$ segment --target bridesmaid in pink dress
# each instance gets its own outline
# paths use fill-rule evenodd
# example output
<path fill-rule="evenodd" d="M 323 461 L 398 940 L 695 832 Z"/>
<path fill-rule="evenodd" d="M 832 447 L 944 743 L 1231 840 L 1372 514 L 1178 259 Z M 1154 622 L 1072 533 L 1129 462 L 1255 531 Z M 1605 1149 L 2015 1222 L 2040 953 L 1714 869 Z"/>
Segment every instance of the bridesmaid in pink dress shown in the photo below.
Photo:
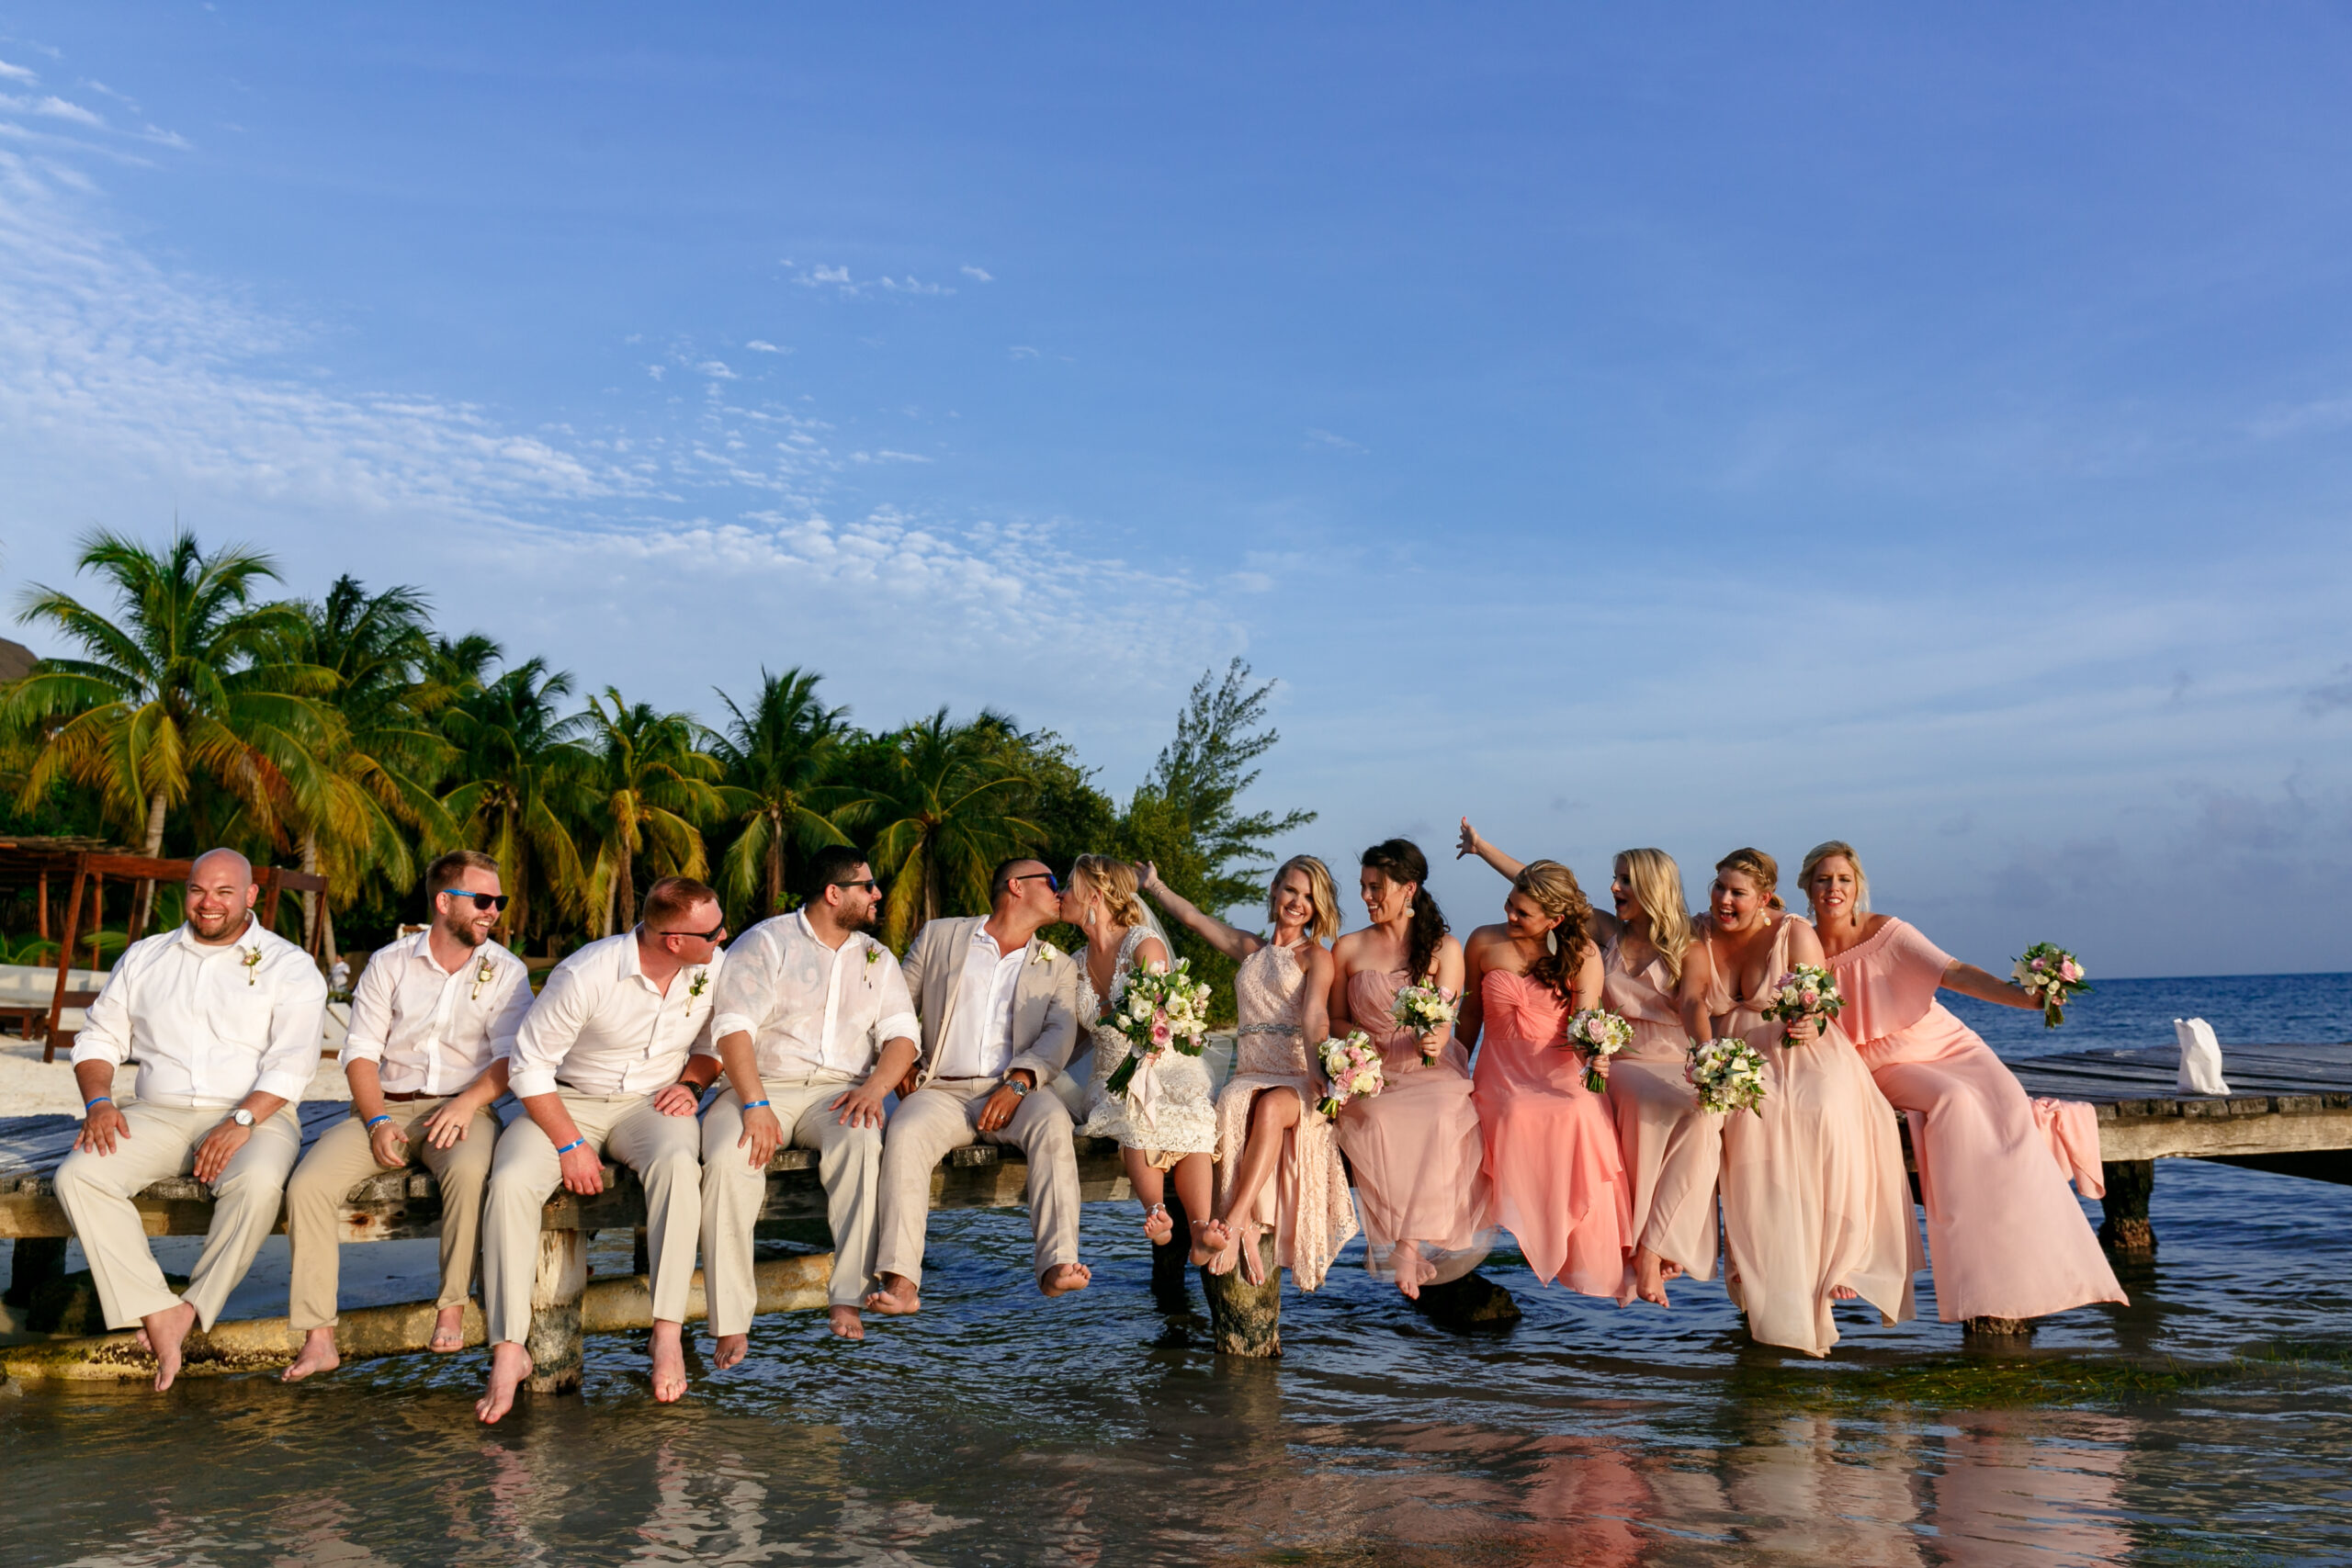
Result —
<path fill-rule="evenodd" d="M 1359 1027 L 1384 1050 L 1386 1087 L 1380 1094 L 1348 1104 L 1338 1118 L 1338 1139 L 1352 1168 L 1367 1242 L 1367 1268 L 1377 1277 L 1392 1278 L 1407 1298 L 1417 1298 L 1422 1287 L 1467 1275 L 1491 1248 L 1490 1195 L 1467 1055 L 1450 1028 L 1437 1032 L 1437 1060 L 1425 1066 L 1420 1038 L 1391 1021 L 1396 991 L 1417 981 L 1459 997 L 1464 976 L 1464 954 L 1426 887 L 1427 860 L 1410 841 L 1392 839 L 1363 852 L 1360 886 L 1371 924 L 1338 941 L 1329 1014 L 1335 1036 Z"/>
<path fill-rule="evenodd" d="M 1456 1036 L 1477 1051 L 1473 1088 L 1498 1224 L 1512 1233 L 1540 1283 L 1561 1283 L 1580 1293 L 1628 1301 L 1631 1215 L 1627 1185 L 1607 1100 L 1585 1086 L 1586 1058 L 1567 1043 L 1568 1019 L 1578 1009 L 1599 1005 L 1602 989 L 1600 953 L 1588 933 L 1593 912 L 1566 865 L 1540 860 L 1520 870 L 1505 905 L 1506 924 L 1476 929 L 1465 946 L 1468 981 Z"/>
<path fill-rule="evenodd" d="M 2040 1009 L 2030 993 L 1947 955 L 1908 923 L 1869 911 L 1867 881 L 1852 847 L 1833 840 L 1808 853 L 1800 877 L 1847 1005 L 1843 1020 L 1884 1097 L 1908 1117 L 1924 1210 L 1939 1318 L 1945 1323 L 1984 1317 L 2026 1320 L 2096 1302 L 2123 1303 L 2126 1299 L 2017 1078 L 1978 1036 L 1934 998 L 1939 987 L 1999 1005 Z"/>
<path fill-rule="evenodd" d="M 1720 1187 L 1729 1291 L 1757 1340 L 1823 1357 L 1839 1337 L 1831 1309 L 1832 1300 L 1867 1300 L 1889 1324 L 1916 1315 L 1913 1276 L 1922 1260 L 1894 1113 L 1842 1027 L 1806 1021 L 1788 1028 L 1762 1017 L 1755 1001 L 1795 964 L 1823 964 L 1822 948 L 1811 927 L 1777 905 L 1777 863 L 1760 851 L 1743 848 L 1718 863 L 1707 932 L 1686 958 L 1686 981 L 1702 984 L 1715 1038 L 1744 1037 L 1766 1060 L 1766 1096 L 1757 1109 L 1724 1117 Z"/>

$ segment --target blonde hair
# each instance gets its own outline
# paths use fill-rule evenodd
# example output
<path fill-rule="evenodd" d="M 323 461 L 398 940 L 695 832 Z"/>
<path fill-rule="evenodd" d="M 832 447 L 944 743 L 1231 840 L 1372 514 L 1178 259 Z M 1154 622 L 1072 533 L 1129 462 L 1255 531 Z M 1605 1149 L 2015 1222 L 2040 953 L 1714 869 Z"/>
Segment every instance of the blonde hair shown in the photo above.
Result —
<path fill-rule="evenodd" d="M 1275 907 L 1277 893 L 1284 878 L 1295 870 L 1302 873 L 1307 880 L 1313 914 L 1308 924 L 1308 934 L 1319 942 L 1330 942 L 1340 932 L 1341 922 L 1335 883 L 1325 863 L 1313 855 L 1296 855 L 1283 863 L 1269 883 L 1267 908 L 1269 920 L 1279 930 L 1280 921 Z"/>
<path fill-rule="evenodd" d="M 1813 905 L 1812 884 L 1817 867 L 1825 859 L 1841 857 L 1847 859 L 1853 870 L 1856 884 L 1855 914 L 1863 915 L 1871 912 L 1868 878 L 1859 856 L 1850 844 L 1832 839 L 1815 846 L 1804 857 L 1800 875 L 1800 886 L 1807 898 L 1809 908 Z"/>
<path fill-rule="evenodd" d="M 1592 910 L 1571 869 L 1555 861 L 1539 860 L 1525 864 L 1512 882 L 1513 890 L 1534 901 L 1546 914 L 1560 922 L 1555 929 L 1553 949 L 1530 965 L 1530 977 L 1551 987 L 1564 1002 L 1571 998 L 1577 971 L 1589 944 Z"/>
<path fill-rule="evenodd" d="M 1649 919 L 1649 942 L 1666 964 L 1670 979 L 1679 985 L 1684 955 L 1695 938 L 1678 863 L 1668 853 L 1652 847 L 1623 850 L 1614 859 L 1614 869 L 1627 880 L 1636 901 Z"/>
<path fill-rule="evenodd" d="M 1138 880 L 1133 866 L 1114 857 L 1093 854 L 1080 854 L 1072 864 L 1071 880 L 1101 895 L 1108 917 L 1116 927 L 1126 929 L 1148 924 L 1146 915 L 1137 897 Z"/>
<path fill-rule="evenodd" d="M 1767 852 L 1752 847 L 1743 847 L 1733 852 L 1716 863 L 1715 872 L 1735 871 L 1747 874 L 1767 896 L 1770 908 L 1782 910 L 1787 907 L 1777 893 L 1778 867 L 1776 859 Z"/>

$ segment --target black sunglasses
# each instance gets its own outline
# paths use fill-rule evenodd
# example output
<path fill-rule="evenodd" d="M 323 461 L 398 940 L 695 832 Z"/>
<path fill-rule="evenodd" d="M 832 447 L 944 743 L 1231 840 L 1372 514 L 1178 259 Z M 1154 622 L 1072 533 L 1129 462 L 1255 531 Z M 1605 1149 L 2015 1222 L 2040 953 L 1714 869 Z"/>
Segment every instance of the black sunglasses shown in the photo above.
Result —
<path fill-rule="evenodd" d="M 1007 878 L 1007 888 L 1015 886 L 1023 882 L 1041 878 L 1046 881 L 1051 890 L 1059 892 L 1058 879 L 1050 871 L 1035 874 L 1025 874 Z"/>
<path fill-rule="evenodd" d="M 690 937 L 708 942 L 716 942 L 727 933 L 728 926 L 724 922 L 707 931 L 699 932 L 681 931 L 658 931 L 651 933 L 662 936 L 680 936 Z"/>
<path fill-rule="evenodd" d="M 878 884 L 876 879 L 868 878 L 861 880 L 839 881 L 827 885 L 835 887 L 857 887 L 872 893 L 878 891 Z"/>
<path fill-rule="evenodd" d="M 490 894 L 459 889 L 443 889 L 442 893 L 454 900 L 469 898 L 479 909 L 484 909 L 502 913 L 510 901 L 509 896 L 499 894 Z"/>

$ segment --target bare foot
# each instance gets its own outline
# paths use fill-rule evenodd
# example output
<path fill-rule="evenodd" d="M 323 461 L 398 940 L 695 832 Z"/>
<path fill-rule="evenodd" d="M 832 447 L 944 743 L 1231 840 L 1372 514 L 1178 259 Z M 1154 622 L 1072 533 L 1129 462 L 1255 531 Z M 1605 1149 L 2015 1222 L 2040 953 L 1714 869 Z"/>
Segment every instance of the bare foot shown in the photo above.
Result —
<path fill-rule="evenodd" d="M 714 1369 L 719 1371 L 729 1370 L 741 1363 L 746 1358 L 748 1346 L 748 1333 L 718 1336 L 716 1340 L 712 1361 Z"/>
<path fill-rule="evenodd" d="M 445 1354 L 461 1350 L 464 1347 L 464 1304 L 438 1308 L 434 1330 L 429 1342 L 430 1351 Z"/>
<path fill-rule="evenodd" d="M 502 1341 L 492 1344 L 489 1387 L 475 1407 L 478 1420 L 484 1424 L 495 1424 L 511 1409 L 518 1385 L 534 1371 L 534 1362 L 523 1344 L 512 1341 Z"/>
<path fill-rule="evenodd" d="M 658 1403 L 674 1403 L 688 1390 L 688 1379 L 683 1357 L 681 1325 L 675 1322 L 657 1320 L 653 1323 L 650 1356 L 652 1393 Z"/>
<path fill-rule="evenodd" d="M 1051 1267 L 1040 1277 L 1039 1287 L 1043 1294 L 1050 1298 L 1088 1288 L 1091 1282 L 1091 1269 L 1080 1263 L 1067 1263 Z"/>
<path fill-rule="evenodd" d="M 1165 1244 L 1172 1235 L 1173 1221 L 1164 1203 L 1152 1204 L 1146 1212 L 1143 1227 L 1145 1235 L 1155 1247 Z"/>
<path fill-rule="evenodd" d="M 920 1311 L 921 1305 L 917 1286 L 913 1280 L 893 1272 L 881 1275 L 882 1289 L 868 1294 L 865 1303 L 865 1309 L 888 1315 L 910 1315 Z"/>
<path fill-rule="evenodd" d="M 1237 1243 L 1241 1265 L 1246 1280 L 1252 1285 L 1261 1285 L 1265 1283 L 1266 1272 L 1261 1255 L 1260 1242 L 1269 1228 L 1261 1224 L 1247 1223 L 1237 1231 Z"/>
<path fill-rule="evenodd" d="M 1409 1241 L 1400 1244 L 1394 1256 L 1396 1262 L 1396 1281 L 1400 1292 L 1407 1299 L 1418 1301 L 1421 1286 L 1434 1275 L 1435 1269 L 1421 1255 L 1418 1244 Z"/>
<path fill-rule="evenodd" d="M 308 1329 L 297 1357 L 281 1373 L 281 1381 L 291 1384 L 314 1374 L 333 1371 L 340 1365 L 335 1341 L 335 1330 L 332 1325 Z"/>
<path fill-rule="evenodd" d="M 1213 1270 L 1216 1272 L 1230 1271 L 1233 1235 L 1224 1220 L 1213 1218 L 1196 1228 L 1189 1255 L 1190 1262 L 1196 1267 L 1209 1263 L 1213 1258 L 1227 1258 L 1224 1269 Z"/>
<path fill-rule="evenodd" d="M 182 1368 L 182 1343 L 196 1323 L 197 1312 L 192 1304 L 183 1302 L 144 1318 L 139 1337 L 143 1347 L 155 1356 L 159 1366 L 153 1387 L 159 1393 L 169 1389 Z"/>
<path fill-rule="evenodd" d="M 829 1314 L 829 1325 L 833 1335 L 847 1340 L 861 1340 L 865 1337 L 858 1308 L 838 1304 L 831 1307 Z"/>
<path fill-rule="evenodd" d="M 1858 1294 L 1852 1288 L 1843 1285 L 1832 1287 L 1830 1293 L 1831 1299 L 1838 1301 L 1850 1301 L 1859 1299 Z"/>
<path fill-rule="evenodd" d="M 1223 1221 L 1213 1222 L 1226 1233 L 1224 1241 L 1203 1265 L 1210 1274 L 1221 1276 L 1231 1272 L 1237 1265 L 1245 1263 L 1251 1226 L 1234 1226 Z"/>
<path fill-rule="evenodd" d="M 1635 1274 L 1635 1293 L 1639 1299 L 1665 1307 L 1670 1306 L 1664 1287 L 1666 1265 L 1657 1253 L 1645 1247 L 1637 1247 L 1634 1259 Z"/>

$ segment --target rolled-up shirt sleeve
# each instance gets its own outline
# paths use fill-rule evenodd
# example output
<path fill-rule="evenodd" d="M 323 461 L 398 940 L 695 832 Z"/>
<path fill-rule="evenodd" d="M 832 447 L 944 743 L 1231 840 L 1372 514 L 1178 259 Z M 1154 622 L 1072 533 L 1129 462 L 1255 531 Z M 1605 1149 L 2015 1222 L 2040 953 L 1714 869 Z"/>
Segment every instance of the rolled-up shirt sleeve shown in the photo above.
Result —
<path fill-rule="evenodd" d="M 715 985 L 714 1010 L 709 1028 L 713 1042 L 739 1032 L 755 1036 L 768 1010 L 767 998 L 773 997 L 774 974 L 776 967 L 777 940 L 768 922 L 764 922 L 729 950 Z"/>
<path fill-rule="evenodd" d="M 899 962 L 883 950 L 883 956 L 876 962 L 887 969 L 881 979 L 882 1000 L 880 1013 L 874 1027 L 874 1043 L 877 1049 L 893 1040 L 904 1038 L 921 1043 L 921 1026 L 903 970 Z"/>
<path fill-rule="evenodd" d="M 381 1061 L 393 1019 L 398 961 L 390 946 L 375 955 L 363 970 L 354 992 L 349 1027 L 337 1064 L 346 1069 L 354 1061 Z"/>
<path fill-rule="evenodd" d="M 511 1057 L 517 1033 L 534 1004 L 534 993 L 529 983 L 527 970 L 518 955 L 512 967 L 515 970 L 487 1032 L 493 1061 Z"/>
<path fill-rule="evenodd" d="M 96 1001 L 86 1010 L 85 1026 L 77 1035 L 69 1059 L 77 1066 L 86 1061 L 101 1061 L 119 1066 L 129 1059 L 131 1043 L 130 993 L 135 984 L 136 957 L 128 953 L 108 976 Z"/>
<path fill-rule="evenodd" d="M 327 985 L 306 953 L 289 946 L 276 955 L 277 991 L 272 1008 L 268 1042 L 261 1056 L 252 1092 L 266 1093 L 293 1103 L 300 1102 L 316 1070 L 323 1037 L 324 1014 L 328 997 Z"/>
<path fill-rule="evenodd" d="M 521 1019 L 512 1039 L 509 1088 L 518 1100 L 557 1092 L 557 1071 L 580 1032 L 593 1007 L 590 987 L 578 968 L 559 966 Z"/>

